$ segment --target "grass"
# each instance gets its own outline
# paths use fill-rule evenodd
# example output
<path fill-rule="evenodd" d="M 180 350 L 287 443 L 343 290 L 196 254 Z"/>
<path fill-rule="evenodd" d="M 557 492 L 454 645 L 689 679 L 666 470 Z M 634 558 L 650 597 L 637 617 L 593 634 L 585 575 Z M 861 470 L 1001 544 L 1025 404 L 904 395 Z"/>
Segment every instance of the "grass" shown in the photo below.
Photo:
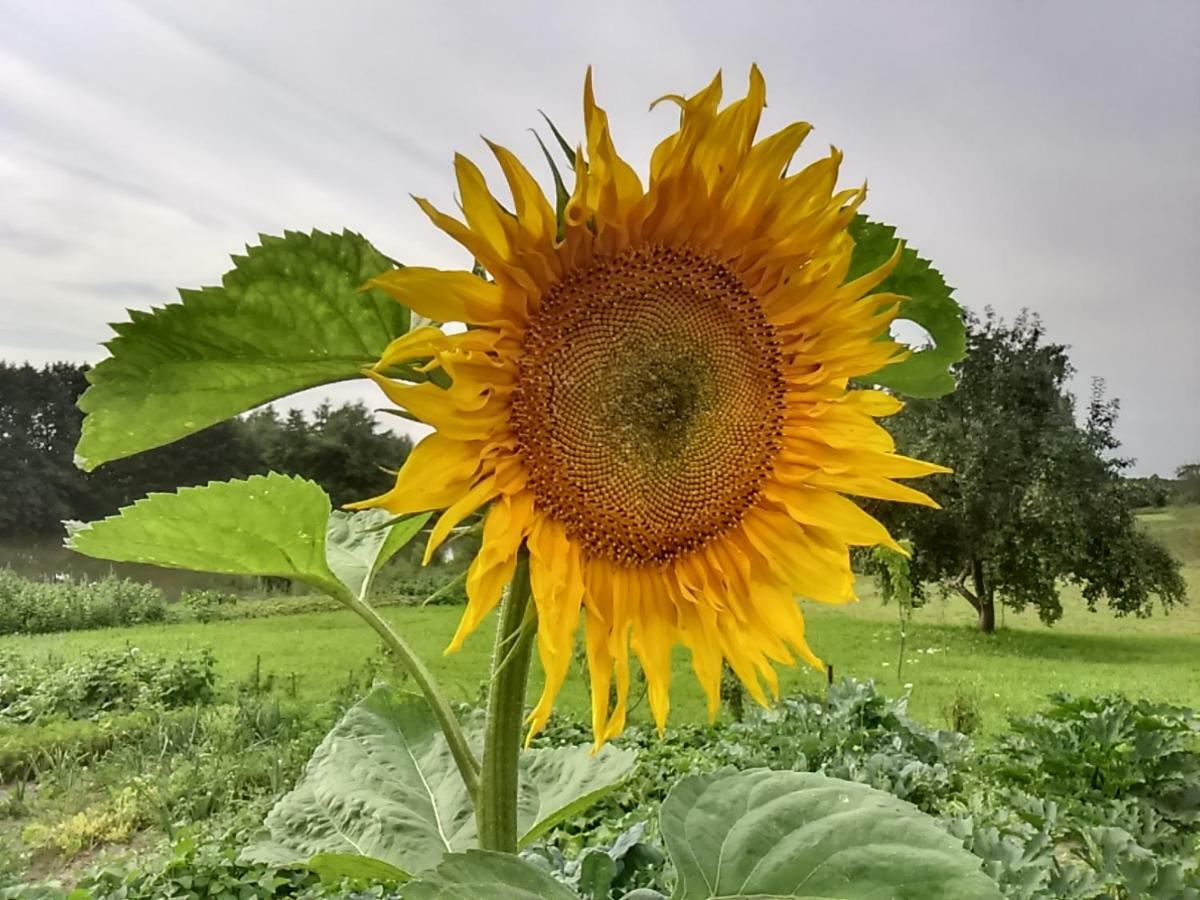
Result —
<path fill-rule="evenodd" d="M 929 724 L 948 725 L 947 711 L 956 696 L 966 695 L 979 703 L 984 733 L 999 731 L 1008 715 L 1032 712 L 1051 691 L 1090 693 L 1120 691 L 1135 696 L 1200 707 L 1200 606 L 1145 620 L 1116 619 L 1104 613 L 1088 614 L 1076 598 L 1067 597 L 1065 620 L 1048 629 L 1029 615 L 1007 615 L 1004 629 L 990 638 L 973 631 L 973 612 L 963 601 L 935 602 L 917 612 L 908 628 L 903 666 L 898 658 L 899 626 L 894 608 L 882 606 L 869 585 L 863 584 L 864 601 L 844 608 L 809 606 L 810 636 L 815 649 L 834 666 L 835 674 L 876 679 L 885 692 L 899 694 L 911 684 L 911 712 Z M 338 686 L 369 666 L 379 649 L 373 635 L 350 613 L 336 612 L 190 625 L 144 626 L 3 639 L 0 651 L 68 657 L 91 648 L 134 645 L 148 652 L 173 653 L 210 646 L 218 659 L 219 678 L 224 684 L 251 679 L 255 670 L 295 689 L 298 700 L 314 703 L 325 701 Z M 447 657 L 441 652 L 455 629 L 460 610 L 451 606 L 423 608 L 390 608 L 382 611 L 429 663 L 451 697 L 469 702 L 480 698 L 490 650 L 486 623 L 458 654 Z M 696 721 L 704 717 L 702 697 L 687 668 L 686 653 L 678 653 L 673 686 L 674 718 Z M 558 709 L 581 717 L 587 709 L 582 677 L 572 677 L 564 689 Z M 783 673 L 783 688 L 819 688 L 825 676 L 800 667 Z M 1189 572 L 1194 595 L 1200 594 L 1200 568 Z M 540 673 L 534 671 L 533 690 L 540 687 Z M 642 706 L 634 718 L 646 716 Z"/>
<path fill-rule="evenodd" d="M 1200 603 L 1146 619 L 1115 618 L 1106 612 L 1088 613 L 1074 590 L 1064 590 L 1064 619 L 1049 629 L 1031 613 L 1004 615 L 1000 632 L 988 638 L 973 630 L 974 612 L 961 599 L 935 600 L 915 614 L 907 630 L 903 660 L 898 655 L 900 630 L 895 607 L 883 607 L 868 580 L 860 581 L 861 602 L 844 608 L 807 604 L 811 645 L 833 667 L 836 675 L 875 679 L 886 693 L 911 692 L 911 713 L 928 724 L 945 725 L 956 698 L 979 706 L 984 734 L 999 731 L 1009 715 L 1030 713 L 1053 691 L 1089 694 L 1116 690 L 1127 695 L 1200 707 Z M 255 677 L 272 677 L 306 703 L 323 702 L 342 684 L 373 666 L 381 668 L 377 640 L 358 619 L 346 611 L 209 623 L 145 626 L 0 639 L 0 652 L 70 657 L 91 648 L 133 645 L 149 652 L 173 654 L 185 649 L 211 648 L 217 657 L 220 682 L 228 685 Z M 381 611 L 428 662 L 452 698 L 470 702 L 481 698 L 491 646 L 487 623 L 457 655 L 442 655 L 461 613 L 457 607 L 399 608 Z M 1200 506 L 1153 512 L 1143 523 L 1188 564 L 1184 570 L 1193 600 L 1200 599 Z M 678 650 L 672 689 L 675 721 L 699 721 L 704 715 L 702 696 L 688 669 L 686 653 Z M 587 710 L 583 677 L 570 677 L 559 702 L 559 710 L 582 717 Z M 783 671 L 783 689 L 818 689 L 825 676 L 804 667 Z M 531 691 L 540 689 L 540 672 L 533 672 Z M 643 703 L 633 719 L 647 717 Z"/>

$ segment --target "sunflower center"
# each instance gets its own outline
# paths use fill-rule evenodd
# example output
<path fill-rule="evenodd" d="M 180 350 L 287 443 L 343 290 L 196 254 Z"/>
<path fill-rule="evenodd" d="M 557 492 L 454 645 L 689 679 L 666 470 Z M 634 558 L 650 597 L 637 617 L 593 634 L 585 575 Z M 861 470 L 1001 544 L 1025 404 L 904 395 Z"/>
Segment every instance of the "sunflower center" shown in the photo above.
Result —
<path fill-rule="evenodd" d="M 732 271 L 715 259 L 688 249 L 645 245 L 576 271 L 554 286 L 533 314 L 526 334 L 511 418 L 538 506 L 560 521 L 590 552 L 629 565 L 665 562 L 694 550 L 738 524 L 771 467 L 781 436 L 783 389 L 777 341 L 758 301 Z"/>

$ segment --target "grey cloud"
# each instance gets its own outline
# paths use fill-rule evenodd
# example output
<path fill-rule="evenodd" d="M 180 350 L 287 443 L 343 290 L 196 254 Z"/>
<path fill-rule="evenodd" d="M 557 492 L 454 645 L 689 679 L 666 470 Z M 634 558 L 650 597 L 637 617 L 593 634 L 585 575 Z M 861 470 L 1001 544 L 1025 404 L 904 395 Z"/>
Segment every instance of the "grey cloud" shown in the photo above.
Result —
<path fill-rule="evenodd" d="M 70 247 L 70 242 L 65 236 L 52 234 L 32 229 L 23 228 L 11 223 L 0 223 L 0 248 L 7 248 L 15 253 L 34 258 L 51 257 L 65 252 Z"/>

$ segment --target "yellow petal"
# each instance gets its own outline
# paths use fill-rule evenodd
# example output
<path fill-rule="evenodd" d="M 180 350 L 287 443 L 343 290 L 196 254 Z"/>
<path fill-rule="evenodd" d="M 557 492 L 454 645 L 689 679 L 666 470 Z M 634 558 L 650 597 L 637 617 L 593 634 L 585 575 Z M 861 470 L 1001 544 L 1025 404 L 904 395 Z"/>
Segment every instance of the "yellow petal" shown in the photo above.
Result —
<path fill-rule="evenodd" d="M 926 494 L 883 477 L 853 472 L 833 473 L 818 471 L 813 474 L 809 480 L 811 485 L 858 496 L 909 503 L 939 509 L 940 505 Z"/>
<path fill-rule="evenodd" d="M 870 546 L 881 544 L 902 553 L 902 547 L 893 539 L 884 526 L 846 497 L 830 491 L 802 485 L 789 485 L 768 479 L 763 488 L 764 496 L 781 504 L 792 518 L 803 525 L 817 526 L 830 531 L 848 544 Z"/>
<path fill-rule="evenodd" d="M 642 185 L 634 169 L 618 155 L 612 140 L 607 113 L 596 105 L 592 83 L 592 72 L 589 66 L 585 79 L 584 94 L 584 117 L 588 143 L 588 164 L 587 207 L 600 214 L 606 224 L 625 230 L 628 226 L 627 217 L 632 208 L 642 198 Z"/>
<path fill-rule="evenodd" d="M 584 594 L 583 565 L 577 543 L 571 540 L 560 523 L 544 517 L 538 520 L 529 537 L 531 585 L 538 614 L 537 640 L 540 659 L 545 678 L 543 690 L 538 702 L 528 717 L 529 728 L 526 743 L 545 726 L 574 657 L 575 637 Z"/>
<path fill-rule="evenodd" d="M 498 602 L 505 586 L 513 576 L 518 548 L 528 532 L 533 515 L 533 496 L 530 491 L 511 496 L 503 495 L 493 503 L 486 515 L 480 551 L 469 568 L 466 585 L 468 602 L 458 627 L 446 651 L 448 653 L 458 650 L 466 639 Z"/>
<path fill-rule="evenodd" d="M 483 325 L 507 324 L 522 321 L 515 311 L 506 307 L 501 289 L 496 284 L 485 281 L 470 272 L 441 270 L 418 267 L 406 267 L 390 271 L 370 281 L 368 286 L 380 289 L 417 313 L 438 322 L 452 321 Z"/>
<path fill-rule="evenodd" d="M 482 465 L 483 442 L 458 441 L 435 432 L 417 444 L 398 473 L 396 485 L 384 494 L 371 499 L 346 505 L 351 509 L 382 507 L 395 514 L 402 514 L 440 508 L 456 502 L 471 488 Z"/>
<path fill-rule="evenodd" d="M 556 214 L 537 182 L 515 155 L 501 146 L 488 142 L 502 169 L 512 194 L 517 217 L 532 247 L 551 249 L 557 233 Z"/>
<path fill-rule="evenodd" d="M 511 260 L 513 250 L 506 228 L 506 215 L 488 189 L 485 178 L 475 164 L 461 154 L 455 154 L 454 163 L 464 215 L 472 232 L 488 244 L 491 251 L 489 255 L 506 261 Z"/>
<path fill-rule="evenodd" d="M 586 608 L 586 626 L 585 630 L 593 733 L 595 740 L 593 753 L 602 746 L 609 719 L 610 694 L 612 682 L 613 660 L 608 644 L 608 626 L 590 603 Z"/>
<path fill-rule="evenodd" d="M 671 650 L 675 642 L 674 611 L 666 595 L 666 591 L 652 582 L 658 575 L 638 570 L 633 570 L 638 581 L 638 611 L 633 618 L 631 646 L 637 655 L 646 679 L 651 712 L 660 735 L 664 734 L 670 706 Z"/>
<path fill-rule="evenodd" d="M 423 565 L 428 565 L 437 549 L 462 520 L 473 513 L 499 493 L 496 483 L 496 479 L 494 475 L 482 479 L 458 500 L 447 508 L 434 525 L 427 544 L 423 559 Z"/>

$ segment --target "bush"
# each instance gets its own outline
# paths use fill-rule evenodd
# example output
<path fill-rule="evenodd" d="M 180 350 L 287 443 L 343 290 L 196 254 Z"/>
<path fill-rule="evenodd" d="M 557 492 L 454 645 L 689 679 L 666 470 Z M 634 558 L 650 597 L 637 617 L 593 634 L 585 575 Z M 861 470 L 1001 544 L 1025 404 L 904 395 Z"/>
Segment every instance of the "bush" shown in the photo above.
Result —
<path fill-rule="evenodd" d="M 32 724 L 55 718 L 88 719 L 103 713 L 120 712 L 150 706 L 173 708 L 211 703 L 215 678 L 215 659 L 209 649 L 169 659 L 142 653 L 135 646 L 121 650 L 92 651 L 69 663 L 49 656 L 39 664 L 6 657 L 0 667 L 0 722 Z"/>
<path fill-rule="evenodd" d="M 964 812 L 947 823 L 981 859 L 1008 897 L 1020 900 L 1048 898 L 1200 898 L 1200 717 L 1190 709 L 1108 695 L 1080 699 L 1061 694 L 1052 696 L 1046 712 L 1012 721 L 1011 731 L 978 757 L 978 783 L 964 802 Z"/>
<path fill-rule="evenodd" d="M 112 576 L 96 581 L 62 581 L 46 582 L 27 579 L 4 567 L 0 572 L 0 634 L 34 634 L 138 624 L 163 621 L 167 618 L 168 605 L 161 591 L 150 585 Z"/>
<path fill-rule="evenodd" d="M 179 598 L 179 602 L 182 608 L 186 610 L 192 619 L 201 623 L 206 623 L 226 618 L 234 618 L 228 613 L 238 605 L 238 597 L 213 590 L 184 591 Z"/>
<path fill-rule="evenodd" d="M 0 783 L 31 776 L 65 761 L 77 764 L 87 764 L 105 755 L 115 746 L 139 741 L 158 730 L 164 717 L 152 711 L 138 711 L 105 716 L 100 721 L 86 720 L 58 720 L 36 725 L 0 725 Z"/>
<path fill-rule="evenodd" d="M 639 750 L 638 766 L 629 780 L 555 835 L 554 843 L 569 856 L 583 847 L 611 842 L 661 803 L 670 787 L 683 776 L 708 772 L 730 765 L 743 769 L 758 767 L 815 772 L 864 783 L 890 792 L 934 814 L 943 810 L 961 791 L 969 744 L 962 735 L 928 729 L 906 716 L 907 699 L 890 699 L 878 693 L 873 683 L 845 679 L 832 686 L 824 698 L 802 694 L 786 698 L 771 710 L 749 710 L 744 722 L 722 725 L 673 727 L 670 741 L 663 741 L 652 728 L 629 727 L 620 739 L 621 745 Z M 587 727 L 561 719 L 553 720 L 536 744 L 556 746 L 583 743 L 592 739 Z"/>
<path fill-rule="evenodd" d="M 432 605 L 464 605 L 467 601 L 465 582 L 460 573 L 452 573 L 436 567 L 431 569 L 424 569 L 408 575 L 393 574 L 385 571 L 375 584 L 374 593 L 380 598 L 402 604 L 423 605 L 432 597 Z"/>

